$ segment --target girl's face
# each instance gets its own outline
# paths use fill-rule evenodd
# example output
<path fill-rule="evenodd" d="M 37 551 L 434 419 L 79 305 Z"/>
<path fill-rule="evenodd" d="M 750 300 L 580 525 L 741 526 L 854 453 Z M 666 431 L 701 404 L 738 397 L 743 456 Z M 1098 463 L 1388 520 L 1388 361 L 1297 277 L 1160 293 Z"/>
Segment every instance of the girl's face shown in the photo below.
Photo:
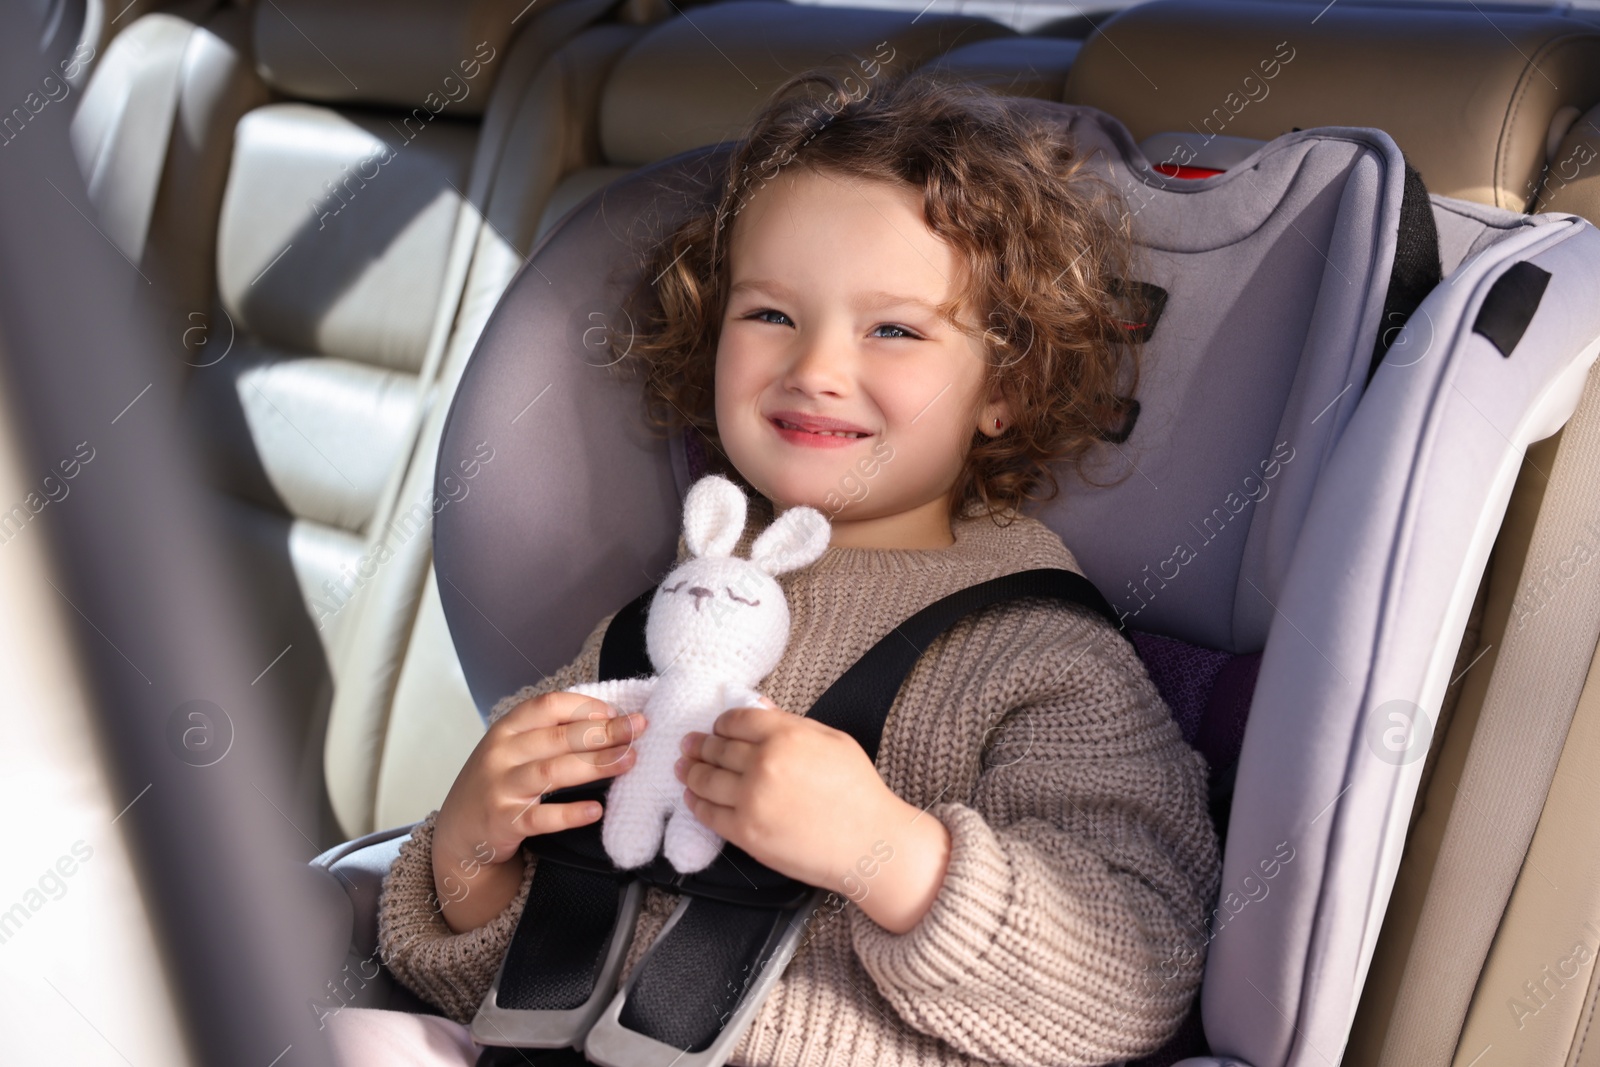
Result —
<path fill-rule="evenodd" d="M 960 330 L 935 310 L 954 296 L 961 279 L 959 255 L 924 223 L 919 192 L 907 186 L 796 168 L 757 191 L 731 226 L 729 300 L 718 343 L 715 370 L 715 410 L 719 434 L 730 461 L 777 509 L 809 504 L 833 520 L 835 545 L 866 547 L 942 547 L 952 543 L 948 519 L 949 498 L 976 429 L 993 436 L 996 418 L 1009 423 L 1009 410 L 997 390 L 985 396 L 986 358 L 978 327 L 967 321 Z M 787 428 L 812 417 L 860 434 L 848 439 Z"/>

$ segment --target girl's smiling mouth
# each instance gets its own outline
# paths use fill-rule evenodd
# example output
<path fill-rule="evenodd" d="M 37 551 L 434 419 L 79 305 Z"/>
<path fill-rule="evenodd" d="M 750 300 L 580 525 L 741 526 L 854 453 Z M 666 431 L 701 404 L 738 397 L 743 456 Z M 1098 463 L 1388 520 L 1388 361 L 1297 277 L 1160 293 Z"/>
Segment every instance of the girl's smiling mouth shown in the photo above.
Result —
<path fill-rule="evenodd" d="M 775 430 L 780 438 L 790 443 L 804 446 L 829 448 L 845 446 L 853 442 L 872 436 L 869 432 L 839 420 L 815 417 L 787 411 L 767 415 L 767 421 Z"/>

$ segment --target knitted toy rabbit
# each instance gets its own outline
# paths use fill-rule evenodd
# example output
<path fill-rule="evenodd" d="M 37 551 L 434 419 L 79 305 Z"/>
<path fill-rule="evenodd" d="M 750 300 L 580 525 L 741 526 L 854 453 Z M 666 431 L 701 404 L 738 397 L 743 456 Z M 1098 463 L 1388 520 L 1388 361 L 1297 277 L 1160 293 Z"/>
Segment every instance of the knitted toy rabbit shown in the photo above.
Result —
<path fill-rule="evenodd" d="M 710 734 L 717 717 L 729 708 L 759 705 L 761 695 L 753 687 L 777 668 L 789 639 L 790 615 L 784 592 L 773 576 L 812 564 L 829 545 L 830 527 L 822 513 L 805 505 L 789 508 L 754 540 L 749 561 L 731 555 L 745 527 L 747 503 L 744 493 L 724 476 L 708 475 L 691 486 L 684 507 L 684 541 L 691 556 L 666 576 L 651 601 L 646 623 L 646 648 L 657 675 L 574 686 L 570 691 L 602 700 L 625 712 L 642 711 L 649 727 L 636 742 L 636 766 L 611 781 L 602 828 L 602 843 L 613 862 L 623 870 L 648 864 L 662 847 L 672 867 L 684 874 L 707 868 L 720 851 L 723 840 L 697 820 L 682 799 L 683 788 L 673 773 L 683 736 L 692 730 Z"/>

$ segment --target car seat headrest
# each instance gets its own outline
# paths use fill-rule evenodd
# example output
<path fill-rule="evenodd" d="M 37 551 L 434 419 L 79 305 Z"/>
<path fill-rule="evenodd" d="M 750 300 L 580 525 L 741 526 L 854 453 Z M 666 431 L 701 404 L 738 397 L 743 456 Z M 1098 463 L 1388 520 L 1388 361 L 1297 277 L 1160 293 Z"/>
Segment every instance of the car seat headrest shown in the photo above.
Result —
<path fill-rule="evenodd" d="M 528 0 L 276 0 L 255 6 L 254 43 L 258 72 L 269 86 L 289 96 L 324 102 L 382 104 L 462 117 L 482 114 L 510 37 L 522 25 L 513 25 Z"/>
<path fill-rule="evenodd" d="M 1546 159 L 1552 121 L 1600 100 L 1600 29 L 1548 15 L 1497 10 L 1491 20 L 1474 7 L 1336 4 L 1309 14 L 1304 5 L 1232 0 L 1152 0 L 1126 9 L 1088 39 L 1069 72 L 1064 100 L 1116 114 L 1141 142 L 1155 134 L 1177 133 L 1197 150 L 1215 134 L 1269 140 L 1291 130 L 1327 126 L 1370 126 L 1387 131 L 1422 174 L 1430 192 L 1522 211 L 1531 200 Z"/>
<path fill-rule="evenodd" d="M 1573 120 L 1572 124 L 1563 134 L 1552 157 L 1549 169 L 1538 184 L 1538 197 L 1533 211 L 1561 211 L 1579 214 L 1593 223 L 1600 224 L 1600 174 L 1594 164 L 1600 157 L 1600 105 Z"/>
<path fill-rule="evenodd" d="M 1081 41 L 1059 38 L 1020 36 L 994 38 L 961 46 L 941 55 L 929 64 L 930 70 L 989 87 L 1006 95 L 1031 97 L 1057 102 L 1061 100 L 1068 72 L 1081 46 Z"/>
<path fill-rule="evenodd" d="M 882 76 L 905 73 L 948 51 L 957 43 L 1015 33 L 993 20 L 929 14 L 913 20 L 902 12 L 830 8 L 825 19 L 808 7 L 758 0 L 734 0 L 701 8 L 660 25 L 619 60 L 608 81 L 600 107 L 600 140 L 607 163 L 639 167 L 684 151 L 738 136 L 779 84 L 797 72 L 823 66 L 854 79 L 843 84 L 848 93 Z"/>

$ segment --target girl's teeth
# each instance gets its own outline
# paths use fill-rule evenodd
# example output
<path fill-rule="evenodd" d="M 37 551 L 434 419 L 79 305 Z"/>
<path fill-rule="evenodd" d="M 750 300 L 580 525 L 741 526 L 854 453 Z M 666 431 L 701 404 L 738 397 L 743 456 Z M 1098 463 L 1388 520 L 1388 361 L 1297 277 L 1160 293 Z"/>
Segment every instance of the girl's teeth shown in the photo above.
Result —
<path fill-rule="evenodd" d="M 810 432 L 822 435 L 838 436 L 842 437 L 855 438 L 863 435 L 857 433 L 842 431 L 802 431 L 805 432 Z M 801 430 L 801 428 L 792 424 L 784 423 L 780 423 L 786 428 L 793 430 Z"/>

